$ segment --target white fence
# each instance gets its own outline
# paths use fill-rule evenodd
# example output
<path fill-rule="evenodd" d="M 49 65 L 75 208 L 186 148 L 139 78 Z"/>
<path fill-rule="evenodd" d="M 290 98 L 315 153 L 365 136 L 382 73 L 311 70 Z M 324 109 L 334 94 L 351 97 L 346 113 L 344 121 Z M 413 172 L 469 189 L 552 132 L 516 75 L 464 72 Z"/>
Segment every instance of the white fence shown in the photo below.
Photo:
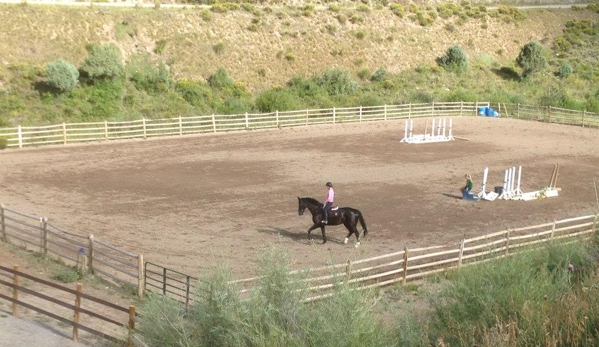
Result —
<path fill-rule="evenodd" d="M 0 136 L 7 139 L 8 147 L 21 148 L 28 146 L 38 146 L 112 140 L 156 137 L 161 136 L 178 136 L 192 134 L 288 127 L 321 124 L 330 124 L 350 122 L 379 121 L 394 119 L 439 116 L 449 116 L 476 115 L 478 108 L 490 106 L 489 102 L 454 102 L 450 103 L 412 104 L 305 110 L 268 113 L 264 114 L 218 115 L 183 117 L 164 119 L 145 119 L 131 121 L 113 122 L 108 121 L 89 123 L 64 123 L 57 125 L 4 128 L 0 128 Z"/>

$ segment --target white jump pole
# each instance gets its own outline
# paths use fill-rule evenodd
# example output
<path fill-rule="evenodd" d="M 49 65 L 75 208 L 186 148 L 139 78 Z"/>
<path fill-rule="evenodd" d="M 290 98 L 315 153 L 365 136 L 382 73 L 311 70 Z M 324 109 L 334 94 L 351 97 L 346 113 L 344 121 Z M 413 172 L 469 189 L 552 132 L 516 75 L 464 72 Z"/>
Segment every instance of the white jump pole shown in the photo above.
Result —
<path fill-rule="evenodd" d="M 434 137 L 435 135 L 435 119 L 433 119 L 432 122 L 431 133 L 431 137 Z"/>
<path fill-rule="evenodd" d="M 448 132 L 450 139 L 452 136 L 452 119 L 450 119 L 449 126 L 449 134 Z"/>
<path fill-rule="evenodd" d="M 517 195 L 520 194 L 522 194 L 522 192 L 520 188 L 521 175 L 522 171 L 522 166 L 519 166 L 518 175 L 517 187 L 514 193 Z"/>
<path fill-rule="evenodd" d="M 408 130 L 408 120 L 405 121 L 404 134 L 404 140 L 407 140 Z"/>
<path fill-rule="evenodd" d="M 483 173 L 482 190 L 483 195 L 486 194 L 486 187 L 487 179 L 489 168 L 487 167 L 486 166 Z"/>
<path fill-rule="evenodd" d="M 513 195 L 514 193 L 514 188 L 515 174 L 516 170 L 515 166 L 511 168 L 511 172 L 510 187 L 510 194 Z"/>
<path fill-rule="evenodd" d="M 411 139 L 413 135 L 412 136 L 413 132 L 413 119 L 411 119 L 410 122 L 410 131 L 409 136 L 410 134 L 409 138 Z"/>

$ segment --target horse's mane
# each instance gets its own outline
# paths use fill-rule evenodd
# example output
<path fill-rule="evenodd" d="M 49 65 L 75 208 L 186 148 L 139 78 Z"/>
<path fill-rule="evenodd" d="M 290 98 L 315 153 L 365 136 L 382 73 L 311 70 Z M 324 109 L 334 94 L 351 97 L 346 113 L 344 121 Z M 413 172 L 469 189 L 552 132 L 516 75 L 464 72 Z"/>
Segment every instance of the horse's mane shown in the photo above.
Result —
<path fill-rule="evenodd" d="M 302 197 L 304 198 L 300 198 L 310 204 L 315 205 L 322 205 L 319 201 L 313 198 L 307 197 Z"/>

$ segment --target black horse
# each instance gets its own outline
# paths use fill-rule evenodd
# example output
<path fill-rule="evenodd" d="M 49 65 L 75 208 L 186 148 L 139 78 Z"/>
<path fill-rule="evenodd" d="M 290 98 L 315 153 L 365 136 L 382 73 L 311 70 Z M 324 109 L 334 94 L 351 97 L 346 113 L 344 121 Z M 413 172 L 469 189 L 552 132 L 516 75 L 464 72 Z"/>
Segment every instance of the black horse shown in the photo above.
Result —
<path fill-rule="evenodd" d="M 343 243 L 347 243 L 352 233 L 355 234 L 357 241 L 356 247 L 360 245 L 360 236 L 357 227 L 359 221 L 363 230 L 363 235 L 366 236 L 368 231 L 362 214 L 359 210 L 348 207 L 344 207 L 331 210 L 328 213 L 328 222 L 326 225 L 336 225 L 343 224 L 347 228 L 349 232 Z M 312 240 L 311 231 L 320 227 L 323 238 L 323 244 L 327 242 L 325 232 L 325 224 L 322 224 L 323 214 L 323 204 L 315 199 L 307 197 L 301 198 L 298 197 L 299 208 L 298 209 L 298 214 L 302 216 L 306 208 L 311 212 L 314 225 L 308 229 L 308 239 Z"/>

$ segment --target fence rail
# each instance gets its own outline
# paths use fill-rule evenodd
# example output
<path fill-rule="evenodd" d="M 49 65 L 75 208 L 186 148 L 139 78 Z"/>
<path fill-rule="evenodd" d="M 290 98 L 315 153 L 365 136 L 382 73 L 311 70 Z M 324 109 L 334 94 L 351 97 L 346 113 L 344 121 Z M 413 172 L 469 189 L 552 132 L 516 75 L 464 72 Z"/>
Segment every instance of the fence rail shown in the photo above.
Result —
<path fill-rule="evenodd" d="M 84 293 L 82 285 L 78 283 L 75 290 L 20 272 L 18 265 L 11 269 L 0 265 L 0 272 L 3 276 L 12 279 L 12 281 L 0 279 L 0 286 L 8 287 L 12 292 L 12 297 L 0 293 L 0 298 L 12 303 L 12 316 L 18 316 L 19 307 L 24 307 L 52 318 L 73 327 L 72 338 L 77 343 L 80 329 L 115 343 L 121 343 L 126 341 L 127 346 L 133 346 L 131 337 L 135 326 L 136 309 L 134 305 L 127 308 Z M 34 290 L 20 284 L 22 278 L 40 284 L 45 288 L 42 290 Z M 120 329 L 127 326 L 129 331 L 125 330 L 127 338 L 115 337 L 113 331 Z M 63 299 L 65 294 L 73 294 L 74 304 Z M 106 329 L 107 322 L 112 329 Z M 55 292 L 52 296 L 49 292 Z M 81 321 L 85 318 L 85 324 Z M 86 303 L 84 308 L 82 302 Z"/>
<path fill-rule="evenodd" d="M 441 272 L 495 259 L 502 258 L 521 251 L 529 250 L 549 242 L 560 243 L 592 238 L 597 229 L 598 215 L 588 215 L 531 226 L 504 230 L 469 239 L 463 239 L 453 244 L 410 249 L 406 248 L 396 252 L 363 259 L 309 269 L 291 271 L 292 275 L 303 274 L 302 280 L 307 290 L 314 294 L 307 301 L 319 300 L 333 295 L 334 287 L 340 284 L 351 284 L 360 289 L 388 286 L 394 284 L 404 285 L 408 282 L 420 279 Z M 187 305 L 193 302 L 197 286 L 197 278 L 146 261 L 145 272 L 146 290 L 166 295 Z M 259 286 L 260 277 L 250 277 L 230 282 L 241 287 L 241 294 L 246 295 Z"/>
<path fill-rule="evenodd" d="M 81 270 L 99 274 L 118 283 L 124 283 L 137 288 L 138 296 L 143 295 L 143 255 L 127 252 L 93 236 L 71 231 L 67 231 L 48 221 L 47 217 L 36 217 L 8 208 L 0 203 L 0 238 L 5 242 L 9 242 L 19 247 L 30 250 L 34 250 L 46 256 L 62 259 L 67 265 L 74 266 Z"/>
<path fill-rule="evenodd" d="M 516 104 L 481 102 L 448 102 L 436 103 L 430 103 L 352 107 L 289 111 L 258 114 L 212 115 L 155 119 L 145 119 L 116 122 L 109 121 L 86 123 L 66 123 L 44 126 L 19 126 L 12 128 L 0 128 L 0 137 L 7 138 L 7 146 L 13 148 L 22 148 L 28 146 L 51 145 L 122 139 L 145 139 L 150 137 L 171 136 L 181 136 L 191 134 L 210 133 L 299 126 L 387 120 L 409 118 L 441 116 L 456 116 L 477 115 L 481 107 L 495 107 L 505 117 L 526 119 L 547 122 L 592 127 L 599 127 L 599 114 L 585 111 L 580 111 L 558 108 Z"/>

